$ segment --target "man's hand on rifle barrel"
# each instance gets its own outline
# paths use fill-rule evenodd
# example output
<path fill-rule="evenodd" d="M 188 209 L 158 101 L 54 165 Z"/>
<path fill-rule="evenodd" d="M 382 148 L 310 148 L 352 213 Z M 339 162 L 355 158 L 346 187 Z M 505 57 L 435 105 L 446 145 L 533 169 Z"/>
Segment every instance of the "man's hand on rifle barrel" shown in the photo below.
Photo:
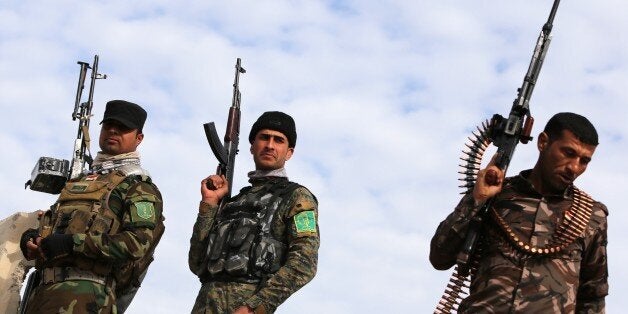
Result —
<path fill-rule="evenodd" d="M 495 165 L 495 156 L 493 156 L 490 163 L 483 169 L 478 172 L 476 181 L 473 192 L 473 196 L 476 207 L 484 203 L 489 199 L 497 195 L 501 191 L 504 178 L 504 172 Z"/>
<path fill-rule="evenodd" d="M 202 202 L 210 205 L 217 206 L 222 198 L 228 193 L 228 182 L 224 175 L 210 175 L 210 176 L 201 181 L 201 190 Z"/>

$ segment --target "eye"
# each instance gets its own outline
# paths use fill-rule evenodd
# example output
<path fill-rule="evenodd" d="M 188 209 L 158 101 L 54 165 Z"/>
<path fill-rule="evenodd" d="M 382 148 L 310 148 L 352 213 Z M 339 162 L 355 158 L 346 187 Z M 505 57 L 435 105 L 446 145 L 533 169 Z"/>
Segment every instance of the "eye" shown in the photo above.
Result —
<path fill-rule="evenodd" d="M 563 151 L 564 155 L 568 157 L 573 157 L 577 154 L 576 153 L 573 149 L 569 148 L 565 148 Z"/>

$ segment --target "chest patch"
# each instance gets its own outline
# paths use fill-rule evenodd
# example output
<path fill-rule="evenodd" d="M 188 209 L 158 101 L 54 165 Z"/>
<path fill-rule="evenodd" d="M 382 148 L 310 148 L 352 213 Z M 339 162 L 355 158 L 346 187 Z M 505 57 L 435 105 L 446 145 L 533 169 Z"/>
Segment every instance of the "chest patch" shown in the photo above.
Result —
<path fill-rule="evenodd" d="M 310 232 L 316 232 L 316 219 L 314 211 L 304 211 L 299 213 L 294 216 L 294 220 L 296 228 L 297 233 Z"/>
<path fill-rule="evenodd" d="M 71 187 L 70 191 L 75 192 L 82 192 L 86 191 L 86 190 L 88 186 L 89 185 L 85 184 L 76 183 Z"/>

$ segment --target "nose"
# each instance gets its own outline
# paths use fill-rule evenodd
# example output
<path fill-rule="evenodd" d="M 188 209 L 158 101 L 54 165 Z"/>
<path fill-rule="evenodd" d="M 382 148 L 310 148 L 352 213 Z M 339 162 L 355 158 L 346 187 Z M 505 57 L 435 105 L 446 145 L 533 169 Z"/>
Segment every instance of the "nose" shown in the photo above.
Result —
<path fill-rule="evenodd" d="M 114 124 L 108 124 L 103 126 L 103 129 L 108 132 L 114 134 L 118 134 L 119 132 L 119 128 Z"/>
<path fill-rule="evenodd" d="M 579 158 L 575 158 L 571 160 L 566 164 L 566 169 L 569 173 L 570 175 L 574 175 L 576 176 L 580 174 L 582 166 L 579 162 Z"/>
<path fill-rule="evenodd" d="M 276 144 L 273 138 L 271 137 L 266 143 L 266 148 L 269 149 L 274 149 L 275 144 Z"/>

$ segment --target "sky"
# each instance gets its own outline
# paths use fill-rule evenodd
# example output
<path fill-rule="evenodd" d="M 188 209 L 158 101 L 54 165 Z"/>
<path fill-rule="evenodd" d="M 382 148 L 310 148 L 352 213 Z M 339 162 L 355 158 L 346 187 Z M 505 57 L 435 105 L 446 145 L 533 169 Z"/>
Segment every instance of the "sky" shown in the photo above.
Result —
<path fill-rule="evenodd" d="M 277 110 L 289 113 L 296 121 L 298 136 L 295 153 L 286 166 L 290 179 L 308 187 L 318 197 L 321 243 L 317 276 L 280 307 L 276 313 L 430 313 L 438 301 L 452 271 L 435 271 L 428 262 L 429 242 L 439 223 L 452 211 L 460 197 L 458 166 L 462 148 L 473 128 L 496 113 L 507 115 L 527 69 L 538 34 L 549 13 L 552 1 L 531 0 L 425 1 L 73 1 L 34 1 L 0 0 L 0 146 L 0 219 L 16 212 L 47 208 L 57 197 L 23 189 L 39 156 L 69 159 L 78 125 L 71 119 L 79 71 L 78 61 L 90 62 L 99 54 L 99 72 L 108 76 L 96 82 L 90 134 L 95 140 L 106 101 L 119 98 L 140 104 L 149 112 L 140 149 L 143 164 L 163 193 L 166 230 L 148 274 L 128 313 L 186 313 L 191 309 L 201 284 L 186 266 L 189 242 L 200 199 L 200 180 L 215 171 L 217 163 L 206 141 L 202 125 L 213 120 L 222 137 L 231 100 L 235 60 L 239 57 L 247 72 L 240 77 L 242 100 L 241 142 L 233 185 L 236 190 L 247 184 L 246 173 L 254 168 L 247 139 L 251 124 L 265 111 Z M 621 312 L 628 304 L 621 292 L 628 290 L 628 247 L 624 241 L 628 234 L 628 213 L 624 212 L 621 200 L 627 180 L 628 78 L 627 2 L 618 0 L 590 1 L 562 1 L 554 22 L 553 39 L 529 106 L 536 122 L 532 133 L 536 137 L 550 117 L 557 112 L 572 111 L 587 116 L 597 128 L 601 142 L 587 171 L 575 184 L 609 207 L 609 273 L 610 293 L 606 300 L 609 313 Z M 508 172 L 511 176 L 534 165 L 537 155 L 536 144 L 519 145 Z M 99 148 L 94 142 L 90 150 L 95 155 Z"/>

